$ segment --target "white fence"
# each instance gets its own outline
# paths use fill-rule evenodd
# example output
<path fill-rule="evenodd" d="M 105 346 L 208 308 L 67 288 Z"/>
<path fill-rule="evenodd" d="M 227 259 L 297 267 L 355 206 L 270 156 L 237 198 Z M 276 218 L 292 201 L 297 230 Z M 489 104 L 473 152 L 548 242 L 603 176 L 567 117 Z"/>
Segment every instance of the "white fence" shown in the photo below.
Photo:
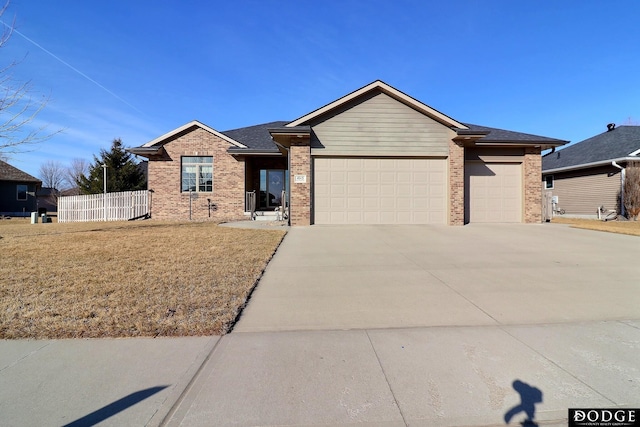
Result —
<path fill-rule="evenodd" d="M 58 222 L 79 222 L 102 221 L 111 221 L 128 220 L 134 218 L 141 217 L 150 214 L 150 202 L 149 191 L 145 190 L 139 191 L 117 192 L 112 193 L 72 196 L 66 196 L 58 198 Z"/>

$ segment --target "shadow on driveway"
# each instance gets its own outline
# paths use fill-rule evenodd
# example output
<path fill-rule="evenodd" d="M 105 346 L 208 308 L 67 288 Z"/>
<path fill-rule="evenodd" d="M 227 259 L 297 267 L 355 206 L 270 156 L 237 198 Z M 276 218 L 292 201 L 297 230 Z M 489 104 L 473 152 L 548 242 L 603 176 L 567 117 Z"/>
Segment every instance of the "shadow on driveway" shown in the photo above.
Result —
<path fill-rule="evenodd" d="M 117 414 L 159 392 L 168 387 L 169 386 L 157 386 L 135 392 L 116 401 L 93 412 L 68 424 L 67 424 L 62 427 L 83 427 L 92 426 L 101 422 Z"/>

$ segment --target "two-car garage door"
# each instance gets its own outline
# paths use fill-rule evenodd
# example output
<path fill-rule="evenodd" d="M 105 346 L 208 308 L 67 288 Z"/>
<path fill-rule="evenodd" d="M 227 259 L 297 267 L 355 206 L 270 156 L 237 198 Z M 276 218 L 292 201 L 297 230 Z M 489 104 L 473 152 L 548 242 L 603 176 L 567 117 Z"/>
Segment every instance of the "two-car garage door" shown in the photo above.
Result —
<path fill-rule="evenodd" d="M 447 159 L 419 158 L 314 158 L 314 224 L 447 224 Z"/>

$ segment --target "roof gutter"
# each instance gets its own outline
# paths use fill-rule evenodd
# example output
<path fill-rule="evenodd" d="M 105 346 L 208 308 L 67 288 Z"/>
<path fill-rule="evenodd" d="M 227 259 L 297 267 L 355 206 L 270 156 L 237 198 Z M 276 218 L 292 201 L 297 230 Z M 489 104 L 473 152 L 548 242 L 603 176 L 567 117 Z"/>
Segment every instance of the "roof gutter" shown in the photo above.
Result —
<path fill-rule="evenodd" d="M 283 154 L 279 151 L 275 150 L 250 149 L 245 149 L 233 147 L 227 149 L 227 153 L 234 155 L 261 155 L 270 156 L 279 155 Z"/>
<path fill-rule="evenodd" d="M 612 159 L 601 161 L 570 166 L 558 168 L 543 170 L 542 171 L 543 174 L 548 174 L 552 173 L 569 171 L 588 168 L 593 167 L 602 166 L 613 165 L 613 163 L 636 161 L 640 160 L 638 157 L 622 157 L 620 158 Z"/>
<path fill-rule="evenodd" d="M 143 147 L 137 147 L 125 149 L 127 152 L 144 157 L 147 157 L 151 155 L 155 155 L 159 154 L 163 147 L 161 146 L 157 146 L 147 147 L 141 146 Z"/>

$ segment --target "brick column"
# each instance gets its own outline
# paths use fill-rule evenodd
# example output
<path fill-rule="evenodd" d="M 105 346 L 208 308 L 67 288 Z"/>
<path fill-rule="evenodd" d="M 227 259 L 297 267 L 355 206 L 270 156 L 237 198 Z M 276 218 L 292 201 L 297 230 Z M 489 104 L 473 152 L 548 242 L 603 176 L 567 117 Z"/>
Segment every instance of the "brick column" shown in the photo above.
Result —
<path fill-rule="evenodd" d="M 451 140 L 449 143 L 449 156 L 448 160 L 449 172 L 449 225 L 464 225 L 465 211 L 464 164 L 464 147 L 461 143 Z"/>
<path fill-rule="evenodd" d="M 309 140 L 300 140 L 296 139 L 291 142 L 290 151 L 290 181 L 290 213 L 292 226 L 306 226 L 310 225 L 311 215 L 311 162 Z M 306 176 L 306 182 L 302 183 L 295 183 L 295 175 L 302 175 Z"/>
<path fill-rule="evenodd" d="M 540 148 L 533 148 L 525 148 L 525 157 L 523 166 L 524 188 L 524 223 L 538 223 L 542 222 L 542 188 L 541 183 L 542 179 L 541 166 L 541 152 Z"/>

